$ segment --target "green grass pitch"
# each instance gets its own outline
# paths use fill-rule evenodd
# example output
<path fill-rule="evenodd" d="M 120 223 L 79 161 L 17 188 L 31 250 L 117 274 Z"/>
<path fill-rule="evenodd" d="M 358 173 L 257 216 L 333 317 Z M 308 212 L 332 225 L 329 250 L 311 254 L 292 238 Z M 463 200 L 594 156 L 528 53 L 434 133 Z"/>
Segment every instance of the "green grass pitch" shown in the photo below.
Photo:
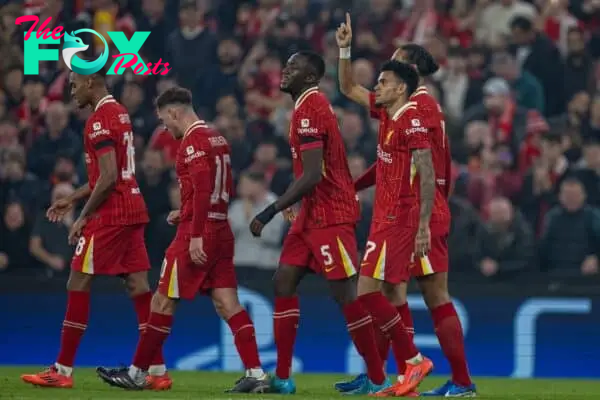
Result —
<path fill-rule="evenodd" d="M 20 374 L 37 372 L 40 368 L 32 367 L 0 367 L 0 399 L 49 399 L 93 400 L 166 399 L 222 400 L 231 399 L 235 400 L 250 399 L 282 399 L 281 395 L 225 395 L 224 390 L 230 387 L 240 375 L 228 373 L 196 372 L 171 372 L 174 382 L 173 390 L 165 392 L 135 392 L 125 391 L 107 386 L 98 379 L 92 369 L 77 369 L 75 373 L 75 387 L 71 389 L 49 389 L 37 388 L 24 384 L 20 379 Z M 559 400 L 600 399 L 600 381 L 572 380 L 525 380 L 478 378 L 476 382 L 479 392 L 478 398 L 487 399 L 528 400 Z M 306 400 L 339 399 L 346 398 L 334 391 L 332 384 L 345 377 L 339 375 L 330 375 L 300 374 L 295 377 L 299 392 L 289 400 Z M 444 379 L 439 377 L 433 377 L 428 379 L 420 386 L 422 391 L 443 383 Z"/>

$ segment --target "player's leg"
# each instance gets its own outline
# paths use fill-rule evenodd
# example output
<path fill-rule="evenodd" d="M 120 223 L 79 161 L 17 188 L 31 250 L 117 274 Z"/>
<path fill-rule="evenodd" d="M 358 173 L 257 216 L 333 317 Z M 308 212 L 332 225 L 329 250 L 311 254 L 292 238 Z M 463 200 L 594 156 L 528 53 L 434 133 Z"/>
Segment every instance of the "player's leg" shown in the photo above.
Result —
<path fill-rule="evenodd" d="M 69 388 L 73 386 L 72 374 L 75 357 L 88 322 L 90 309 L 90 289 L 94 271 L 100 271 L 104 269 L 103 261 L 94 250 L 94 236 L 97 244 L 102 244 L 102 236 L 97 234 L 96 227 L 91 224 L 85 227 L 76 247 L 71 265 L 71 269 L 67 285 L 67 306 L 61 334 L 59 354 L 54 365 L 38 374 L 26 374 L 21 376 L 23 381 L 37 386 L 50 387 Z M 103 248 L 101 245 L 95 248 Z"/>
<path fill-rule="evenodd" d="M 358 352 L 363 358 L 367 367 L 367 379 L 358 387 L 350 393 L 355 394 L 365 394 L 374 393 L 388 386 L 383 368 L 383 364 L 377 350 L 374 328 L 371 317 L 365 308 L 357 298 L 357 247 L 354 225 L 347 224 L 312 230 L 306 234 L 306 240 L 309 244 L 315 264 L 328 281 L 332 296 L 343 312 L 349 333 Z"/>
<path fill-rule="evenodd" d="M 408 279 L 408 268 L 414 244 L 414 231 L 407 229 L 387 228 L 374 231 L 369 239 L 361 268 L 358 289 L 359 298 L 369 312 L 380 329 L 389 336 L 394 346 L 406 349 L 406 379 L 401 383 L 396 384 L 382 395 L 402 396 L 412 392 L 425 377 L 430 373 L 433 368 L 431 361 L 422 355 L 416 347 L 407 332 L 400 315 L 397 310 L 382 293 L 382 281 L 395 285 Z"/>
<path fill-rule="evenodd" d="M 291 377 L 294 345 L 295 345 L 300 315 L 299 302 L 297 294 L 297 288 L 300 282 L 309 271 L 308 267 L 312 261 L 310 250 L 299 233 L 288 233 L 284 241 L 278 268 L 275 273 L 273 279 L 275 300 L 273 317 L 274 337 L 277 354 L 277 359 L 275 375 L 272 380 L 272 392 L 287 394 L 295 393 L 296 389 L 295 384 Z"/>
<path fill-rule="evenodd" d="M 227 323 L 231 330 L 234 339 L 234 343 L 245 369 L 245 373 L 243 377 L 237 381 L 234 387 L 227 392 L 231 393 L 266 393 L 270 386 L 270 381 L 267 374 L 263 371 L 259 355 L 254 325 L 249 315 L 239 302 L 237 288 L 233 287 L 223 287 L 211 289 L 211 297 L 217 313 Z M 233 271 L 233 264 L 231 268 Z"/>
<path fill-rule="evenodd" d="M 402 282 L 396 285 L 391 284 L 384 282 L 383 287 L 383 292 L 385 296 L 396 309 L 398 312 L 402 320 L 407 333 L 412 341 L 414 338 L 414 326 L 411 313 L 407 301 L 407 282 Z M 406 353 L 406 349 L 396 346 L 392 346 L 392 350 L 396 361 L 398 372 L 398 381 L 402 381 L 403 379 L 406 368 L 406 364 L 404 361 L 408 355 Z M 389 340 L 380 342 L 380 351 L 389 351 L 389 347 L 391 343 Z"/>
<path fill-rule="evenodd" d="M 150 270 L 150 262 L 148 257 L 144 239 L 144 234 L 145 226 L 142 224 L 127 227 L 127 232 L 129 243 L 123 241 L 124 245 L 128 247 L 121 263 L 124 269 L 131 272 L 124 277 L 127 292 L 132 300 L 137 317 L 140 336 L 143 334 L 150 316 L 151 309 L 152 293 L 149 286 L 147 270 Z M 149 368 L 149 382 L 152 389 L 157 390 L 166 390 L 170 389 L 172 385 L 172 381 L 167 372 L 162 349 L 156 352 Z"/>
<path fill-rule="evenodd" d="M 431 241 L 432 245 L 430 253 L 419 261 L 416 266 L 417 281 L 420 287 L 423 297 L 432 317 L 435 329 L 442 351 L 449 362 L 452 373 L 452 379 L 440 388 L 422 394 L 424 395 L 453 397 L 454 396 L 464 396 L 474 394 L 476 390 L 470 378 L 467 364 L 462 327 L 448 291 L 448 255 L 446 237 L 438 237 L 434 236 Z"/>

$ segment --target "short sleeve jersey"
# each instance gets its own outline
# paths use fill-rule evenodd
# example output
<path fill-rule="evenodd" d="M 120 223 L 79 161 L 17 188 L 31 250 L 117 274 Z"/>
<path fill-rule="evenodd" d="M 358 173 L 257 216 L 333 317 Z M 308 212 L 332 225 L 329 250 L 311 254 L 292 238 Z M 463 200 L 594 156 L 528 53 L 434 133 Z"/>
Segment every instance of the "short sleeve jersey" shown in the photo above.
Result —
<path fill-rule="evenodd" d="M 181 208 L 179 230 L 191 229 L 191 223 L 193 219 L 194 203 L 194 196 L 200 193 L 210 195 L 210 204 L 208 210 L 208 220 L 227 220 L 229 201 L 232 191 L 232 177 L 230 148 L 225 138 L 213 129 L 209 128 L 205 122 L 201 120 L 189 126 L 180 144 L 176 159 L 176 172 L 180 187 L 181 203 Z M 204 182 L 199 182 L 205 187 L 199 187 L 195 175 L 208 171 L 210 178 Z"/>
<path fill-rule="evenodd" d="M 135 158 L 134 139 L 129 115 L 126 109 L 111 96 L 106 96 L 98 102 L 94 112 L 87 121 L 84 130 L 84 145 L 86 166 L 90 189 L 94 189 L 100 176 L 100 157 L 111 150 L 115 152 L 118 173 L 115 187 L 107 199 L 101 204 L 92 217 L 100 219 L 102 223 L 109 225 L 130 225 L 149 222 L 146 206 L 135 177 Z"/>
<path fill-rule="evenodd" d="M 380 227 L 397 224 L 409 227 L 418 227 L 420 206 L 419 202 L 420 182 L 412 155 L 412 150 L 430 148 L 429 138 L 421 117 L 414 102 L 408 102 L 390 118 L 385 110 L 376 106 L 372 97 L 370 112 L 380 120 L 377 151 L 375 201 L 373 219 L 373 227 Z"/>
<path fill-rule="evenodd" d="M 411 97 L 410 100 L 416 103 L 417 109 L 423 118 L 423 124 L 428 130 L 436 181 L 436 190 L 433 210 L 432 211 L 431 222 L 432 228 L 439 228 L 447 233 L 449 231 L 451 216 L 448 204 L 448 200 L 450 192 L 451 176 L 451 163 L 452 163 L 449 140 L 446 134 L 444 116 L 440 106 L 437 102 L 434 97 L 429 94 L 425 86 L 420 86 Z"/>
<path fill-rule="evenodd" d="M 293 161 L 293 169 L 296 179 L 302 175 L 304 167 L 302 163 L 302 152 L 308 150 L 319 147 L 323 147 L 323 162 L 321 167 L 322 179 L 318 185 L 306 196 L 302 200 L 301 208 L 293 229 L 306 229 L 323 227 L 347 223 L 357 223 L 360 214 L 358 199 L 355 192 L 352 179 L 347 162 L 345 147 L 340 132 L 336 116 L 327 98 L 316 87 L 307 90 L 297 99 L 290 123 L 289 140 Z"/>

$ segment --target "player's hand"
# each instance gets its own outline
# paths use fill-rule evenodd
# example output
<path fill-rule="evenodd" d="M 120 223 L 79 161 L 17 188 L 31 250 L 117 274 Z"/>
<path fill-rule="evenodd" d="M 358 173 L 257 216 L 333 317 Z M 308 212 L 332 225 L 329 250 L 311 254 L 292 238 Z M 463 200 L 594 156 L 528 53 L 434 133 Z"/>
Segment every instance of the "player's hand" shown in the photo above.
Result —
<path fill-rule="evenodd" d="M 291 223 L 296 219 L 297 215 L 297 214 L 294 208 L 292 207 L 290 207 L 282 211 L 285 220 Z"/>
<path fill-rule="evenodd" d="M 349 13 L 346 13 L 346 22 L 341 24 L 336 31 L 336 41 L 339 48 L 345 48 L 350 47 L 352 38 L 351 18 Z"/>
<path fill-rule="evenodd" d="M 9 263 L 9 259 L 6 253 L 2 252 L 0 252 L 0 270 L 3 270 L 7 268 Z"/>
<path fill-rule="evenodd" d="M 51 259 L 49 260 L 49 264 L 51 268 L 57 271 L 62 271 L 64 270 L 66 265 L 65 260 L 61 257 L 57 255 L 51 256 Z"/>
<path fill-rule="evenodd" d="M 167 223 L 171 225 L 175 225 L 179 223 L 180 221 L 180 210 L 173 210 L 168 214 L 167 219 Z"/>
<path fill-rule="evenodd" d="M 582 264 L 581 269 L 582 274 L 585 276 L 595 275 L 598 274 L 599 270 L 599 264 L 598 259 L 595 255 L 591 255 L 586 257 Z"/>
<path fill-rule="evenodd" d="M 191 238 L 189 246 L 189 251 L 191 260 L 196 264 L 204 264 L 207 260 L 207 256 L 203 249 L 203 242 L 202 237 L 198 237 L 194 238 Z"/>
<path fill-rule="evenodd" d="M 60 222 L 64 217 L 73 207 L 74 203 L 67 198 L 62 198 L 53 203 L 47 211 L 46 214 L 47 218 L 52 222 Z"/>
<path fill-rule="evenodd" d="M 494 275 L 498 272 L 499 266 L 498 268 L 498 264 L 495 260 L 488 258 L 486 258 L 481 261 L 480 268 L 482 274 L 487 277 L 490 277 Z"/>
<path fill-rule="evenodd" d="M 414 252 L 415 256 L 419 258 L 423 257 L 428 254 L 431 246 L 431 238 L 429 226 L 419 227 L 417 234 L 415 238 L 415 248 Z"/>
<path fill-rule="evenodd" d="M 75 245 L 79 239 L 82 231 L 87 222 L 87 218 L 78 218 L 71 227 L 70 230 L 69 234 L 68 239 L 70 245 Z"/>
<path fill-rule="evenodd" d="M 260 237 L 263 229 L 265 225 L 269 223 L 277 213 L 277 210 L 274 203 L 273 203 L 261 212 L 254 217 L 250 224 L 250 229 L 254 237 Z"/>

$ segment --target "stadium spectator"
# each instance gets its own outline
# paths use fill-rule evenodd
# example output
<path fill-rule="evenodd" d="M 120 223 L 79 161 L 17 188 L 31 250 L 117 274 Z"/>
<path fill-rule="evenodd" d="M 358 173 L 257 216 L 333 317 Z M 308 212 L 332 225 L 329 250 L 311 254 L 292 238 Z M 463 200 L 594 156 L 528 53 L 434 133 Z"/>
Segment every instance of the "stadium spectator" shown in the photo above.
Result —
<path fill-rule="evenodd" d="M 68 126 L 69 120 L 69 111 L 63 102 L 56 101 L 49 104 L 45 117 L 45 122 L 46 130 L 33 144 L 32 148 L 27 153 L 28 169 L 40 178 L 44 180 L 49 177 L 56 162 L 58 153 L 75 161 L 81 156 L 82 146 L 81 138 L 76 135 Z"/>
<path fill-rule="evenodd" d="M 493 73 L 507 81 L 510 85 L 517 105 L 526 109 L 534 109 L 542 113 L 544 112 L 544 93 L 541 85 L 535 77 L 526 71 L 523 71 L 518 64 L 516 59 L 509 53 L 497 53 L 492 57 L 491 68 Z"/>
<path fill-rule="evenodd" d="M 248 167 L 252 162 L 252 148 L 246 139 L 244 130 L 243 123 L 239 118 L 229 118 L 225 116 L 218 116 L 215 121 L 215 128 L 227 139 L 232 151 L 235 156 L 231 161 L 232 168 L 235 176 Z"/>
<path fill-rule="evenodd" d="M 475 18 L 477 21 L 475 35 L 477 41 L 493 48 L 498 48 L 502 46 L 504 38 L 510 34 L 510 23 L 515 17 L 520 16 L 529 19 L 536 18 L 537 12 L 534 6 L 526 1 L 516 0 L 508 0 L 492 1 L 476 0 L 476 13 Z"/>
<path fill-rule="evenodd" d="M 150 138 L 157 123 L 154 110 L 144 105 L 144 101 L 146 97 L 143 87 L 138 83 L 134 81 L 124 83 L 120 98 L 122 103 L 127 109 L 130 117 L 134 135 L 143 138 L 143 142 L 146 143 Z"/>
<path fill-rule="evenodd" d="M 582 127 L 582 135 L 588 137 L 594 137 L 600 140 L 600 95 L 596 95 L 591 103 L 589 110 L 589 118 L 584 123 Z"/>
<path fill-rule="evenodd" d="M 68 270 L 69 262 L 73 253 L 73 247 L 68 244 L 68 236 L 69 230 L 75 219 L 74 209 L 70 209 L 61 222 L 53 223 L 47 219 L 45 210 L 38 212 L 29 241 L 29 250 L 32 256 L 43 266 L 48 277 L 52 277 L 58 274 L 64 273 Z M 52 189 L 51 202 L 53 203 L 72 194 L 75 188 L 69 183 L 59 183 Z"/>
<path fill-rule="evenodd" d="M 289 168 L 278 161 L 278 149 L 274 142 L 262 142 L 256 149 L 254 153 L 254 161 L 247 170 L 254 172 L 258 172 L 263 174 L 266 183 L 272 192 L 278 195 L 283 193 L 291 181 L 291 172 Z"/>
<path fill-rule="evenodd" d="M 28 150 L 35 140 L 42 134 L 44 126 L 44 115 L 48 106 L 48 100 L 44 97 L 45 89 L 44 84 L 40 77 L 35 75 L 27 77 L 23 87 L 23 100 L 17 110 L 18 126 L 21 133 L 22 141 Z"/>
<path fill-rule="evenodd" d="M 540 261 L 543 269 L 550 271 L 553 275 L 561 277 L 590 276 L 600 273 L 599 265 L 600 247 L 600 212 L 586 204 L 586 195 L 585 190 L 581 182 L 574 178 L 567 178 L 560 185 L 560 204 L 551 210 L 546 217 L 545 225 L 539 248 Z"/>
<path fill-rule="evenodd" d="M 14 110 L 23 102 L 23 84 L 24 76 L 22 67 L 19 65 L 12 66 L 4 72 L 3 84 L 3 89 L 5 92 L 6 100 L 6 106 L 7 110 Z"/>
<path fill-rule="evenodd" d="M 196 106 L 206 118 L 213 119 L 219 111 L 219 100 L 226 96 L 232 96 L 239 110 L 239 103 L 243 101 L 243 92 L 240 83 L 240 78 L 239 74 L 242 58 L 242 50 L 239 42 L 233 37 L 225 37 L 220 40 L 217 51 L 218 64 L 212 65 L 200 82 L 200 85 L 194 93 L 194 98 L 198 99 Z M 228 104 L 232 101 L 228 99 Z"/>
<path fill-rule="evenodd" d="M 555 83 L 563 81 L 565 70 L 562 58 L 556 46 L 550 41 L 546 35 L 535 30 L 532 20 L 518 15 L 511 21 L 512 41 L 511 50 L 523 70 L 527 71 L 537 78 L 542 86 L 545 98 L 544 115 L 549 116 L 555 116 L 564 112 L 566 103 L 564 85 Z"/>
<path fill-rule="evenodd" d="M 587 91 L 591 93 L 596 89 L 596 85 L 594 81 L 594 61 L 586 48 L 584 33 L 579 27 L 573 27 L 569 29 L 567 39 L 567 48 L 565 60 L 565 73 L 564 77 L 565 97 L 570 100 L 577 92 Z"/>
<path fill-rule="evenodd" d="M 357 110 L 353 108 L 349 108 L 344 111 L 340 126 L 341 131 L 346 148 L 347 153 L 359 153 L 366 159 L 368 164 L 370 164 L 376 160 L 376 146 L 377 148 L 376 138 L 366 128 L 363 119 Z"/>
<path fill-rule="evenodd" d="M 163 154 L 159 151 L 151 149 L 147 149 L 144 153 L 143 160 L 141 164 L 141 170 L 137 175 L 138 184 L 141 192 L 144 197 L 151 221 L 163 214 L 167 213 L 171 210 L 169 198 L 170 174 L 166 167 Z"/>
<path fill-rule="evenodd" d="M 449 206 L 452 217 L 450 230 L 448 240 L 450 267 L 454 271 L 466 273 L 470 273 L 474 270 L 475 252 L 476 248 L 473 244 L 477 242 L 477 236 L 483 229 L 483 225 L 476 209 L 463 197 L 456 195 L 451 195 L 449 202 Z"/>
<path fill-rule="evenodd" d="M 541 137 L 541 153 L 539 158 L 524 179 L 520 202 L 521 208 L 534 232 L 539 235 L 542 229 L 545 216 L 548 211 L 558 203 L 557 197 L 558 187 L 570 168 L 567 160 L 563 153 L 563 137 L 561 133 L 557 132 L 552 132 Z"/>
<path fill-rule="evenodd" d="M 229 212 L 229 218 L 235 238 L 235 255 L 234 262 L 236 266 L 247 267 L 255 267 L 269 269 L 273 269 L 277 266 L 281 250 L 281 245 L 284 232 L 285 220 L 281 213 L 277 214 L 271 222 L 264 228 L 260 237 L 255 238 L 248 228 L 251 221 L 255 215 L 277 199 L 276 195 L 268 190 L 268 183 L 264 173 L 258 172 L 243 173 L 238 186 L 238 193 L 239 199 L 234 200 L 231 204 Z"/>
<path fill-rule="evenodd" d="M 587 203 L 595 207 L 600 207 L 600 139 L 592 137 L 585 142 L 584 141 L 583 152 L 583 158 L 579 168 L 576 172 L 577 176 L 582 183 L 587 193 Z"/>
<path fill-rule="evenodd" d="M 174 29 L 176 25 L 173 20 L 166 13 L 165 4 L 165 0 L 142 0 L 141 5 L 141 12 L 137 13 L 135 20 L 136 24 L 136 30 L 141 31 L 149 31 L 153 33 L 147 38 L 141 51 L 150 60 L 159 60 L 165 57 L 166 51 L 166 39 Z"/>
<path fill-rule="evenodd" d="M 364 251 L 369 233 L 373 211 L 373 205 L 374 187 L 361 191 L 357 193 L 360 203 L 361 216 L 356 228 L 356 233 L 358 249 L 361 253 Z M 348 154 L 348 164 L 351 175 L 354 180 L 363 175 L 367 168 L 367 163 L 364 157 L 360 154 Z"/>
<path fill-rule="evenodd" d="M 477 236 L 476 263 L 481 274 L 487 278 L 513 278 L 519 273 L 531 266 L 535 256 L 534 237 L 528 225 L 519 213 L 515 211 L 509 199 L 502 197 L 496 197 L 489 204 L 489 218 L 485 227 Z"/>
<path fill-rule="evenodd" d="M 171 33 L 167 39 L 166 54 L 166 59 L 173 68 L 172 72 L 177 82 L 181 86 L 189 88 L 196 88 L 210 67 L 216 60 L 217 39 L 204 23 L 202 10 L 199 8 L 196 0 L 184 0 L 180 2 L 179 15 L 179 29 Z"/>
<path fill-rule="evenodd" d="M 28 248 L 30 231 L 30 227 L 26 220 L 25 209 L 21 203 L 14 201 L 8 204 L 3 211 L 2 228 L 0 246 L 0 270 L 4 269 L 8 269 L 12 271 L 18 271 L 32 266 L 32 260 Z M 1 267 L 4 263 L 4 268 Z"/>
<path fill-rule="evenodd" d="M 25 154 L 22 148 L 17 147 L 8 151 L 5 156 L 2 179 L 0 182 L 2 197 L 7 202 L 14 198 L 23 204 L 19 206 L 23 208 L 28 215 L 34 215 L 40 205 L 38 199 L 42 191 L 42 186 L 38 179 L 32 174 L 26 170 Z"/>

